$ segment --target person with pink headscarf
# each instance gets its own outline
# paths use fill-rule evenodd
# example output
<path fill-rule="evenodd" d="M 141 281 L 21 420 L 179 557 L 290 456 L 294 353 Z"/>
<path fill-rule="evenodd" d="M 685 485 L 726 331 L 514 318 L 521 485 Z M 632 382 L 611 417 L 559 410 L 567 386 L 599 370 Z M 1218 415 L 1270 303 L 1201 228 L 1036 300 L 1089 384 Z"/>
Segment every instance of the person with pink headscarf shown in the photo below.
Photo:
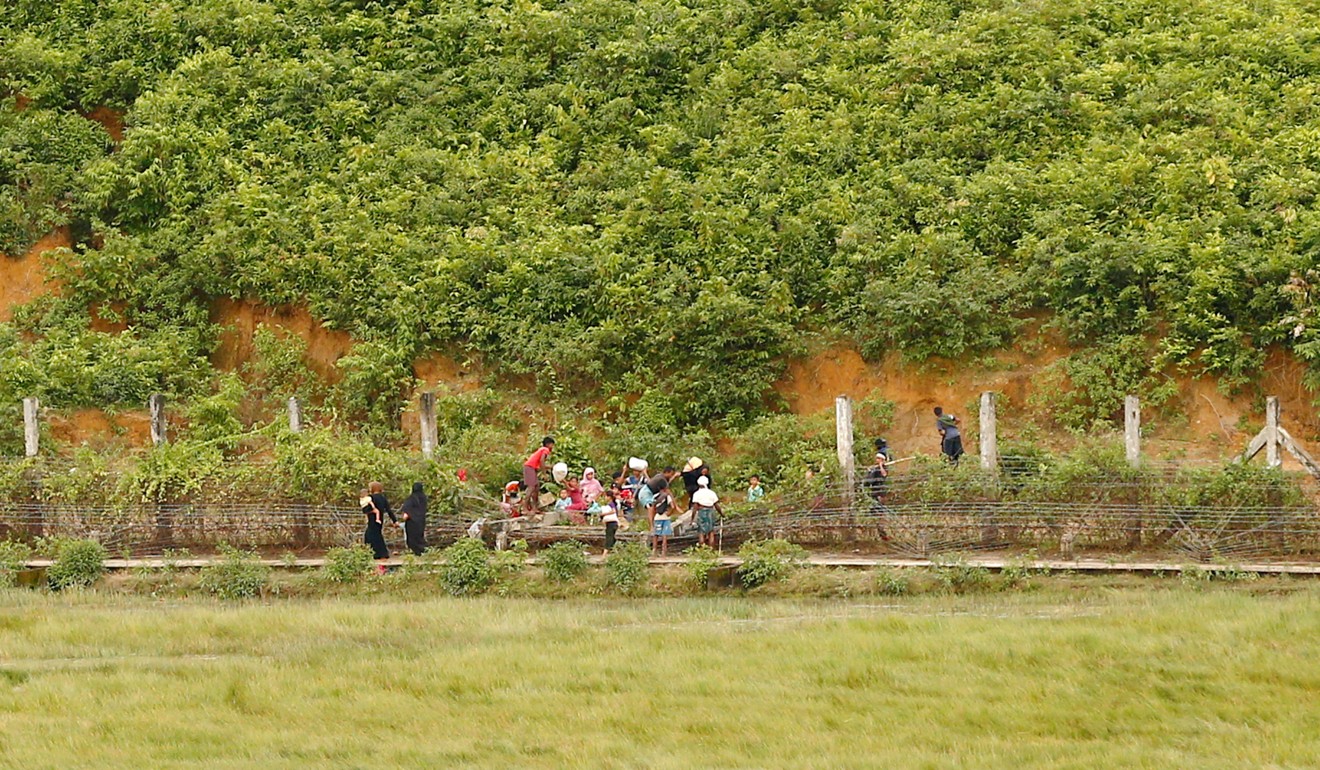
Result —
<path fill-rule="evenodd" d="M 596 472 L 594 468 L 588 467 L 583 471 L 583 478 L 580 484 L 583 500 L 589 504 L 594 501 L 604 490 L 603 484 L 596 478 Z"/>

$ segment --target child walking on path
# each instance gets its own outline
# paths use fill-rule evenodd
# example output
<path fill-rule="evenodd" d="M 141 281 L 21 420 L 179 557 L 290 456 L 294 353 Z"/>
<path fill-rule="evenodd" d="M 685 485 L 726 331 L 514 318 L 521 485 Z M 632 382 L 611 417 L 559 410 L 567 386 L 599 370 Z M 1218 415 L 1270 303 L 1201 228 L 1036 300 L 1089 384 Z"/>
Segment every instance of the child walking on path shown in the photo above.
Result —
<path fill-rule="evenodd" d="M 615 546 L 616 538 L 620 522 L 615 490 L 607 489 L 602 494 L 600 499 L 601 505 L 601 520 L 605 528 L 604 554 L 608 555 Z"/>

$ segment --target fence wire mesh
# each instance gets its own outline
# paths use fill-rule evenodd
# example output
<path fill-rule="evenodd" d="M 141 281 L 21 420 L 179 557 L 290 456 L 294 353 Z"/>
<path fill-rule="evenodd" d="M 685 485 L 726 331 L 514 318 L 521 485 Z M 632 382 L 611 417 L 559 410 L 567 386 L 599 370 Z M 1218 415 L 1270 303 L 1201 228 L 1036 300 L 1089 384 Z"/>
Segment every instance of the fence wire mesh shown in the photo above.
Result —
<path fill-rule="evenodd" d="M 816 480 L 770 496 L 761 504 L 727 502 L 720 529 L 726 546 L 754 538 L 782 537 L 807 546 L 929 558 L 977 551 L 1022 551 L 1045 555 L 1134 554 L 1180 560 L 1219 561 L 1320 560 L 1320 513 L 1309 481 L 1280 474 L 1237 477 L 1205 470 L 1189 476 L 1183 467 L 1164 463 L 1126 474 L 1082 474 L 1041 482 L 1041 476 L 1009 459 L 995 475 L 970 467 L 956 469 L 934 466 L 893 474 L 883 487 Z M 202 555 L 222 544 L 273 554 L 285 552 L 312 553 L 361 541 L 365 520 L 357 506 L 207 499 L 174 504 L 76 505 L 40 499 L 38 478 L 30 501 L 11 503 L 0 512 L 0 539 L 76 537 L 100 540 L 114 556 L 147 557 L 185 549 Z M 475 520 L 487 518 L 486 536 L 501 528 L 536 545 L 568 538 L 597 543 L 603 538 L 603 526 L 544 526 L 532 520 L 508 523 L 497 499 L 473 487 L 433 508 L 427 527 L 428 543 L 441 547 L 463 536 Z M 645 522 L 635 522 L 623 539 L 645 537 Z M 670 549 L 681 548 L 695 537 L 681 528 Z M 396 547 L 401 547 L 402 533 L 386 528 Z"/>

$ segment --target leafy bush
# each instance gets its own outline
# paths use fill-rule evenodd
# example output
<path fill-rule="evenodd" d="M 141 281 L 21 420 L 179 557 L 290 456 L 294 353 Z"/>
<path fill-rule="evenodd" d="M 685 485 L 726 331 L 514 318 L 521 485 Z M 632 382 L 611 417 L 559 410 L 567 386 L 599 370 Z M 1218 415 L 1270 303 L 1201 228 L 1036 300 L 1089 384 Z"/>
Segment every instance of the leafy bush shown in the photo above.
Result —
<path fill-rule="evenodd" d="M 371 573 L 374 565 L 373 552 L 367 546 L 358 544 L 345 548 L 330 548 L 325 555 L 324 575 L 327 580 L 338 583 L 347 583 L 354 582 Z"/>
<path fill-rule="evenodd" d="M 620 543 L 606 558 L 606 572 L 609 584 L 624 594 L 634 593 L 645 585 L 649 570 L 649 552 L 645 546 L 635 541 Z"/>
<path fill-rule="evenodd" d="M 1310 45 L 1306 3 L 1196 4 L 1178 10 L 1119 0 L 1080 13 L 1061 0 L 1031 6 L 933 0 L 879 11 L 861 4 L 769 13 L 756 4 L 716 1 L 682 9 L 628 2 L 521 4 L 488 15 L 463 4 L 325 3 L 244 4 L 242 14 L 220 0 L 161 0 L 144 34 L 141 0 L 31 2 L 1 19 L 3 91 L 32 99 L 21 112 L 12 96 L 0 111 L 0 248 L 16 249 L 57 225 L 113 224 L 82 240 L 62 305 L 113 307 L 137 330 L 172 324 L 207 331 L 209 298 L 250 296 L 273 305 L 307 302 L 315 317 L 366 342 L 346 358 L 337 408 L 391 421 L 415 354 L 466 347 L 506 374 L 534 376 L 543 392 L 637 394 L 666 381 L 674 423 L 746 422 L 777 402 L 772 386 L 805 329 L 850 335 L 872 356 L 894 348 L 912 357 L 956 356 L 1006 343 L 1026 310 L 1053 312 L 1074 339 L 1132 338 L 1160 330 L 1166 363 L 1241 378 L 1274 342 L 1319 362 L 1309 235 L 1316 191 L 1306 145 L 1318 75 L 1292 54 Z M 103 103 L 131 109 L 132 122 L 114 153 L 104 128 L 80 115 Z M 454 70 L 472 75 L 443 89 L 405 87 Z M 1103 397 L 1064 419 L 1086 421 L 1108 408 Z M 126 380 L 110 392 L 138 392 L 144 380 L 129 368 Z M 831 80 L 844 64 L 857 83 L 843 89 Z"/>
<path fill-rule="evenodd" d="M 270 568 L 263 564 L 256 553 L 243 551 L 223 544 L 219 549 L 221 560 L 204 567 L 200 572 L 199 584 L 203 589 L 222 599 L 231 600 L 253 598 L 261 595 L 267 588 L 270 582 Z"/>
<path fill-rule="evenodd" d="M 953 557 L 942 559 L 938 559 L 934 570 L 936 578 L 944 589 L 956 593 L 968 593 L 984 589 L 990 585 L 991 579 L 989 570 L 984 567 L 970 564 L 962 557 Z"/>
<path fill-rule="evenodd" d="M 106 549 L 99 543 L 91 540 L 62 540 L 56 546 L 54 561 L 47 573 L 49 583 L 55 590 L 89 587 L 98 581 L 105 572 Z"/>
<path fill-rule="evenodd" d="M 583 552 L 584 545 L 577 541 L 572 540 L 555 543 L 541 552 L 541 561 L 547 578 L 556 582 L 569 582 L 581 575 L 588 567 L 588 561 Z"/>
<path fill-rule="evenodd" d="M 749 540 L 740 547 L 738 554 L 743 563 L 738 569 L 738 577 L 745 588 L 755 588 L 770 582 L 782 580 L 806 559 L 808 553 L 799 546 L 782 539 Z"/>
<path fill-rule="evenodd" d="M 686 553 L 688 557 L 685 566 L 693 586 L 699 589 L 705 589 L 708 585 L 711 572 L 718 566 L 719 556 L 715 550 L 704 544 L 687 549 Z"/>
<path fill-rule="evenodd" d="M 910 582 L 907 576 L 896 570 L 881 568 L 875 572 L 876 589 L 879 594 L 889 596 L 899 596 L 908 594 L 910 590 Z"/>
<path fill-rule="evenodd" d="M 16 580 L 17 572 L 22 569 L 25 563 L 30 556 L 31 550 L 26 544 L 16 541 L 0 541 L 0 587 L 6 587 L 13 586 Z"/>
<path fill-rule="evenodd" d="M 445 560 L 441 573 L 441 584 L 448 593 L 456 596 L 477 594 L 485 591 L 495 579 L 495 569 L 491 562 L 490 553 L 481 541 L 473 538 L 462 538 L 442 552 Z"/>

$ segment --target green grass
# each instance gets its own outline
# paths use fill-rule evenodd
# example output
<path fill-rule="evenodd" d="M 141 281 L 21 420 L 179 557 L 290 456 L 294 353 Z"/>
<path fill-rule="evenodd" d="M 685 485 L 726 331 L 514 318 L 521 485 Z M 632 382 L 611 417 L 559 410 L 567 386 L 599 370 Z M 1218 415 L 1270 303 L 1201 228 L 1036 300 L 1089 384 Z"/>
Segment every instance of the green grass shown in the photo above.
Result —
<path fill-rule="evenodd" d="M 0 767 L 931 767 L 1312 767 L 1320 765 L 1320 668 L 1320 586 L 1298 583 L 1194 590 L 1173 584 L 1106 587 L 1059 580 L 1034 592 L 839 601 L 739 597 L 586 601 L 357 597 L 227 605 L 201 599 L 160 601 L 103 593 L 53 595 L 20 591 L 0 592 Z"/>

